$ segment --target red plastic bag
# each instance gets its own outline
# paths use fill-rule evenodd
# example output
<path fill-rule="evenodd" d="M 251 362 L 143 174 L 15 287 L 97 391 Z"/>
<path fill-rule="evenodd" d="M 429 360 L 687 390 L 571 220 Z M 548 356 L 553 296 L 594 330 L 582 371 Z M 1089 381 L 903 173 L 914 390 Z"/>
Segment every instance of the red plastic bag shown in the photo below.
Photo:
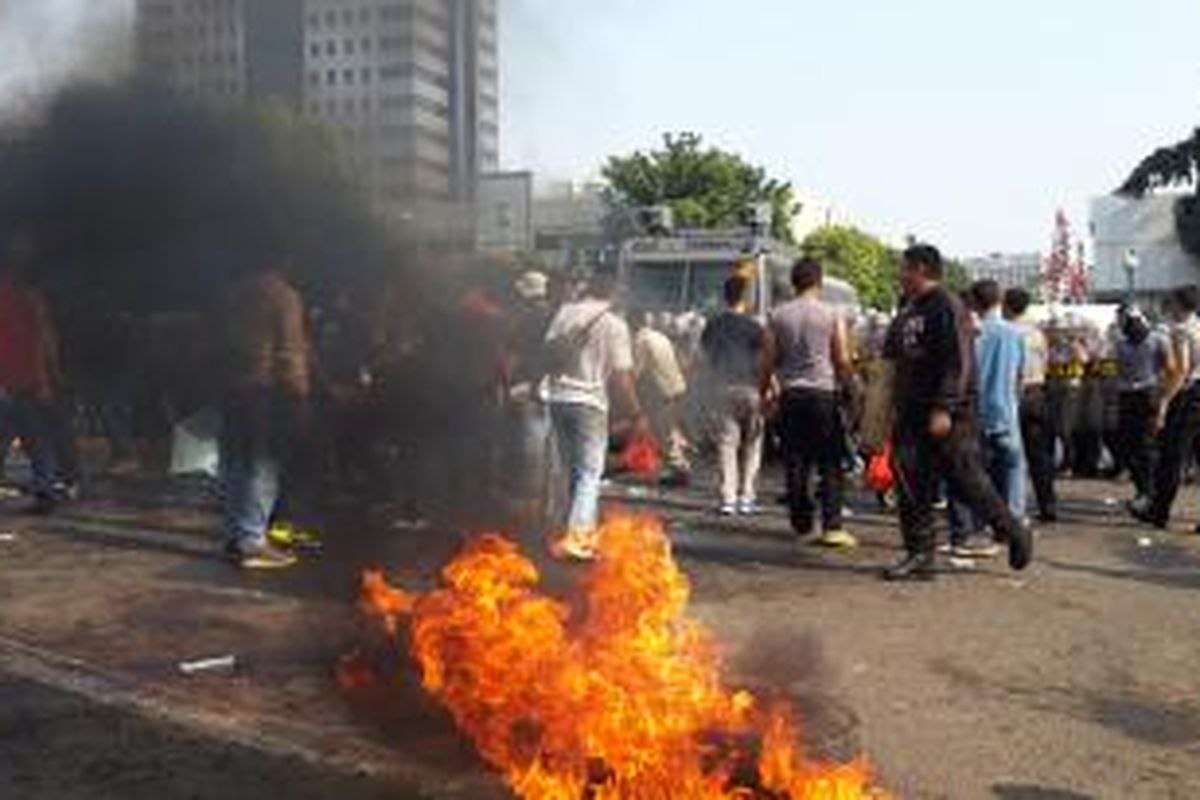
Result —
<path fill-rule="evenodd" d="M 882 451 L 873 454 L 870 459 L 865 474 L 865 480 L 867 487 L 879 493 L 890 491 L 895 486 L 895 477 L 892 465 L 893 450 L 890 438 L 884 444 Z"/>
<path fill-rule="evenodd" d="M 637 475 L 653 475 L 659 472 L 661 465 L 661 460 L 656 442 L 649 436 L 634 436 L 629 440 L 621 454 L 621 463 L 626 470 Z"/>

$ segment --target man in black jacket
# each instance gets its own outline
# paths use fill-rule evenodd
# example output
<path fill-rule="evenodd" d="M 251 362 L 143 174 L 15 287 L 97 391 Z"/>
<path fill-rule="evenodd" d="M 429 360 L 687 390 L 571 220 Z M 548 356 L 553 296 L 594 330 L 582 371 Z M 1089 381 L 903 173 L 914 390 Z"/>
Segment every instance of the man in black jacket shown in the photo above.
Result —
<path fill-rule="evenodd" d="M 900 496 L 900 522 L 906 550 L 905 558 L 885 571 L 886 580 L 932 579 L 935 547 L 933 508 L 940 480 L 947 482 L 952 494 L 968 505 L 978 518 L 990 526 L 997 540 L 1008 544 L 1010 567 L 1020 570 L 1027 566 L 1032 556 L 1032 534 L 1014 517 L 990 481 L 983 467 L 975 409 L 977 386 L 973 335 L 970 319 L 961 302 L 941 286 L 943 263 L 937 248 L 917 244 L 904 252 L 901 282 L 907 302 L 892 325 L 886 355 L 896 362 L 896 408 L 895 455 Z"/>

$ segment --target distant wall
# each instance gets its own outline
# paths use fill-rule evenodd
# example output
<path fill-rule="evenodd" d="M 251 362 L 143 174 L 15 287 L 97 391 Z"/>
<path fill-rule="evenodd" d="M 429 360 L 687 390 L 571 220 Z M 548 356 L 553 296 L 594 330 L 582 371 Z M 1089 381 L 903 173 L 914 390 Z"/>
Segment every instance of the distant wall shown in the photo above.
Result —
<path fill-rule="evenodd" d="M 1177 234 L 1174 210 L 1179 195 L 1164 194 L 1148 196 L 1140 199 L 1115 196 L 1096 198 L 1091 205 L 1091 225 L 1094 243 L 1094 264 L 1091 280 L 1093 291 L 1098 297 L 1116 297 L 1125 293 L 1127 281 L 1124 256 L 1131 247 L 1136 251 L 1139 263 L 1135 275 L 1135 286 L 1138 294 L 1161 294 L 1180 285 L 1200 281 L 1200 262 L 1183 250 Z"/>

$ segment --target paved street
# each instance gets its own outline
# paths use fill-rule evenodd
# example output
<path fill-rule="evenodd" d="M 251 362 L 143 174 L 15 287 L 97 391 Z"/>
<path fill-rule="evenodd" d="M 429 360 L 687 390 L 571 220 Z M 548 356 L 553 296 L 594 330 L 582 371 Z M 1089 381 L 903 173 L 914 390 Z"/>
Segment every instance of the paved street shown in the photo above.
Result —
<path fill-rule="evenodd" d="M 933 585 L 891 586 L 877 581 L 876 568 L 896 556 L 895 523 L 863 503 L 851 521 L 864 546 L 850 556 L 798 547 L 790 541 L 781 509 L 751 524 L 715 518 L 698 494 L 612 487 L 614 500 L 668 517 L 678 553 L 695 586 L 694 613 L 718 631 L 734 680 L 791 695 L 803 713 L 807 740 L 817 752 L 845 756 L 863 749 L 878 767 L 881 783 L 906 798 L 1191 798 L 1200 793 L 1200 536 L 1149 533 L 1126 524 L 1117 505 L 1124 489 L 1104 483 L 1067 483 L 1064 524 L 1041 531 L 1035 567 L 1015 576 L 1000 561 L 969 573 L 947 573 Z M 402 582 L 422 586 L 453 551 L 459 538 L 392 524 L 386 517 L 335 524 L 325 556 L 286 574 L 245 577 L 217 559 L 212 512 L 200 493 L 184 488 L 165 493 L 124 484 L 98 487 L 96 497 L 46 521 L 6 515 L 0 527 L 0 798 L 446 797 L 505 797 L 404 670 L 395 687 L 346 696 L 332 685 L 332 666 L 361 635 L 353 610 L 356 570 L 365 563 L 385 562 Z M 234 671 L 184 677 L 178 662 L 229 653 L 239 660 Z M 578 568 L 548 566 L 547 584 L 565 592 Z M 1195 488 L 1190 488 L 1179 531 L 1196 518 Z"/>

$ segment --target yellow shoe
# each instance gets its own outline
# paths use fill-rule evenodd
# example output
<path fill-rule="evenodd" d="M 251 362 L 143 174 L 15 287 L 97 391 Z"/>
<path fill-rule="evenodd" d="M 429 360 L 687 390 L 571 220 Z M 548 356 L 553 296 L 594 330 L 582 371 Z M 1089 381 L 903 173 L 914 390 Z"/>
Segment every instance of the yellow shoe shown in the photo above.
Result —
<path fill-rule="evenodd" d="M 593 561 L 597 556 L 594 532 L 578 531 L 569 531 L 550 543 L 550 554 L 555 558 L 560 560 Z"/>
<path fill-rule="evenodd" d="M 267 538 L 270 543 L 278 547 L 305 549 L 312 550 L 321 548 L 322 544 L 320 537 L 314 533 L 300 530 L 285 522 L 273 524 L 267 532 Z"/>
<path fill-rule="evenodd" d="M 818 541 L 821 546 L 839 549 L 853 549 L 857 547 L 859 543 L 856 537 L 843 529 L 833 529 L 835 530 L 824 531 Z"/>

